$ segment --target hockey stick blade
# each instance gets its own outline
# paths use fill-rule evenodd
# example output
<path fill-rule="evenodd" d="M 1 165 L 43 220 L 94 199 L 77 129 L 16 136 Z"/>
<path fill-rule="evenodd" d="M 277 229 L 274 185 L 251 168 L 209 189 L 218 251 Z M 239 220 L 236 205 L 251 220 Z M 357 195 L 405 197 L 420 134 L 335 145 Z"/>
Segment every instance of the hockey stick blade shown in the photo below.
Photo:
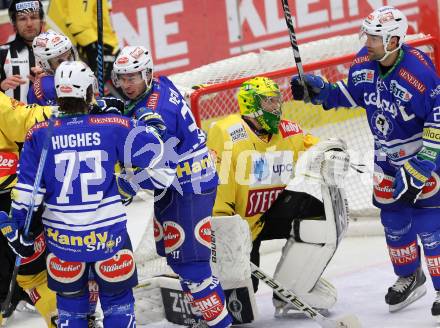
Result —
<path fill-rule="evenodd" d="M 361 328 L 362 326 L 358 318 L 354 315 L 346 315 L 335 320 L 332 320 L 323 316 L 306 303 L 298 296 L 293 292 L 285 288 L 277 281 L 263 271 L 257 266 L 251 262 L 251 267 L 252 275 L 261 280 L 272 289 L 282 300 L 295 306 L 300 311 L 306 315 L 306 316 L 315 321 L 322 327 L 327 328 Z"/>

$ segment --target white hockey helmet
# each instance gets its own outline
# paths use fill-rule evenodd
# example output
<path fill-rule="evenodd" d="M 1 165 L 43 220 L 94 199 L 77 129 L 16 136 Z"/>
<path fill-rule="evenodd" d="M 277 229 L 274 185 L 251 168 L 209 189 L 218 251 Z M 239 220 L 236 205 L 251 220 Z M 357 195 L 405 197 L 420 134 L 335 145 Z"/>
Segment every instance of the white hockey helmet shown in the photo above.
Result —
<path fill-rule="evenodd" d="M 404 41 L 408 27 L 407 17 L 399 10 L 391 6 L 384 6 L 375 10 L 364 19 L 361 29 L 360 35 L 361 37 L 366 34 L 382 37 L 383 44 L 385 52 L 385 56 L 379 61 L 383 61 L 390 54 L 400 49 Z M 399 37 L 399 43 L 397 48 L 392 51 L 387 51 L 388 44 L 392 37 Z"/>
<path fill-rule="evenodd" d="M 145 81 L 147 86 L 147 90 L 151 89 L 153 74 L 153 63 L 151 55 L 149 50 L 142 46 L 125 46 L 121 51 L 117 57 L 113 65 L 112 75 L 112 79 L 115 86 L 119 87 L 120 85 L 118 75 L 123 74 L 133 73 L 140 72 L 142 77 Z"/>
<path fill-rule="evenodd" d="M 70 97 L 75 98 L 82 98 L 87 101 L 87 91 L 89 86 L 93 86 L 93 93 L 96 94 L 98 88 L 96 78 L 93 72 L 84 62 L 78 61 L 73 61 L 69 62 L 67 61 L 60 64 L 60 66 L 56 69 L 54 81 L 57 95 L 58 98 Z"/>
<path fill-rule="evenodd" d="M 74 59 L 77 60 L 76 52 L 73 48 L 71 41 L 65 36 L 52 30 L 49 30 L 40 34 L 33 40 L 32 45 L 33 51 L 38 65 L 42 67 L 46 72 L 53 73 L 53 70 L 49 64 L 49 60 L 65 53 L 70 50 L 74 56 Z"/>

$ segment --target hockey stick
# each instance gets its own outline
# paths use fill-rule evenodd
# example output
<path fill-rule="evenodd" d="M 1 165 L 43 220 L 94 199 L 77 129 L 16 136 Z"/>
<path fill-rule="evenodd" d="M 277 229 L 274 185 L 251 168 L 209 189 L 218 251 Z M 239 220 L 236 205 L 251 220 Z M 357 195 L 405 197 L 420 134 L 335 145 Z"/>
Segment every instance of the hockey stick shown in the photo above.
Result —
<path fill-rule="evenodd" d="M 41 181 L 49 147 L 52 134 L 53 128 L 57 114 L 57 109 L 54 107 L 52 107 L 52 114 L 49 120 L 47 131 L 39 161 L 35 179 L 28 209 L 25 220 L 23 231 L 23 239 L 27 239 L 35 206 L 35 200 L 37 196 Z M 21 262 L 21 258 L 18 254 L 16 257 L 15 263 L 7 296 L 3 304 L 2 313 L 5 313 L 8 309 L 12 298 L 16 283 L 16 280 Z"/>
<path fill-rule="evenodd" d="M 103 12 L 102 0 L 97 0 L 97 76 L 98 80 L 99 96 L 102 97 L 104 96 L 104 71 L 103 50 L 103 15 L 102 10 Z"/>
<path fill-rule="evenodd" d="M 328 328 L 360 328 L 362 327 L 357 317 L 353 315 L 348 315 L 335 320 L 328 319 L 315 310 L 301 299 L 293 292 L 283 287 L 280 283 L 264 272 L 257 266 L 251 262 L 251 270 L 253 276 L 261 280 L 271 288 L 282 300 L 295 306 L 300 311 L 304 313 L 308 317 L 316 321 L 321 327 Z"/>
<path fill-rule="evenodd" d="M 307 87 L 305 87 L 304 78 L 304 72 L 300 55 L 299 50 L 298 44 L 296 38 L 296 34 L 294 29 L 293 24 L 292 18 L 288 2 L 288 0 L 281 0 L 285 19 L 289 34 L 291 46 L 293 51 L 295 61 L 300 79 L 304 86 L 304 102 L 310 102 L 310 98 Z"/>

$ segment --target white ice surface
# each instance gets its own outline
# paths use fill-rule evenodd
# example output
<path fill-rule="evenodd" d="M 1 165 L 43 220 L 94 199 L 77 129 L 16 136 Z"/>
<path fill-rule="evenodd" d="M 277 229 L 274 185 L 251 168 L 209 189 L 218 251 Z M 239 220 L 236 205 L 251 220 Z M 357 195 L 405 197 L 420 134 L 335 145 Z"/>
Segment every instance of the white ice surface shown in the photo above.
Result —
<path fill-rule="evenodd" d="M 338 291 L 338 301 L 331 313 L 331 318 L 336 318 L 344 314 L 351 313 L 357 315 L 365 328 L 419 328 L 438 327 L 429 312 L 435 295 L 429 277 L 427 282 L 428 294 L 413 304 L 397 313 L 390 314 L 384 300 L 384 296 L 387 289 L 395 280 L 388 258 L 384 237 L 376 237 L 357 237 L 347 238 L 343 240 L 334 258 L 323 275 L 334 284 Z M 269 328 L 278 327 L 282 328 L 319 327 L 316 323 L 308 319 L 277 319 L 273 318 L 272 291 L 260 282 L 260 288 L 256 296 L 259 315 L 256 321 L 244 327 L 250 327 Z M 144 223 L 151 210 L 149 204 L 142 202 L 135 202 L 128 207 L 129 217 L 129 230 L 135 245 L 144 229 Z M 11 328 L 26 327 L 36 328 L 45 327 L 43 320 L 35 314 L 15 313 L 13 320 L 6 326 Z M 263 255 L 261 267 L 269 273 L 273 273 L 280 254 L 279 251 Z M 180 327 L 166 322 L 161 322 L 141 327 L 157 328 L 174 327 Z"/>

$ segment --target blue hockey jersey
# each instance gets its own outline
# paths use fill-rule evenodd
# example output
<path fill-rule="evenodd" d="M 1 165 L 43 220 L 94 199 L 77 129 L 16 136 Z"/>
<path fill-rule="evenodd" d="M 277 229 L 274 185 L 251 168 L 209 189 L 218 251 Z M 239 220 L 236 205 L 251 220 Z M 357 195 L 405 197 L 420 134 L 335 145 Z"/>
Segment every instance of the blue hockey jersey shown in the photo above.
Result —
<path fill-rule="evenodd" d="M 143 126 L 138 127 L 136 121 L 117 115 L 73 115 L 56 119 L 36 203 L 36 208 L 44 201 L 45 209 L 42 216 L 46 240 L 49 250 L 63 260 L 91 262 L 108 258 L 123 246 L 127 235 L 126 228 L 126 213 L 119 194 L 114 171 L 115 164 L 119 162 L 125 165 L 143 168 L 153 171 L 165 169 L 161 163 L 168 162 L 164 146 L 157 133 Z M 48 121 L 37 124 L 29 131 L 20 157 L 18 182 L 13 192 L 12 215 L 19 223 L 19 228 L 23 227 L 32 191 L 40 156 L 47 131 Z"/>
<path fill-rule="evenodd" d="M 145 107 L 154 111 L 161 115 L 167 128 L 167 134 L 169 138 L 177 138 L 177 143 L 174 149 L 178 158 L 176 171 L 177 183 L 173 183 L 172 188 L 185 192 L 200 193 L 216 187 L 218 183 L 218 178 L 216 173 L 215 164 L 206 146 L 206 136 L 204 132 L 198 128 L 190 108 L 180 93 L 170 80 L 166 77 L 161 77 L 153 79 L 152 87 L 149 91 L 136 100 L 129 101 L 126 107 L 125 115 L 129 117 L 135 117 L 137 110 Z"/>
<path fill-rule="evenodd" d="M 43 106 L 52 105 L 56 105 L 56 92 L 54 82 L 54 75 L 46 75 L 36 79 L 29 89 L 27 97 L 27 104 L 38 104 Z"/>
<path fill-rule="evenodd" d="M 395 65 L 386 73 L 382 75 L 378 61 L 370 61 L 365 47 L 360 50 L 353 62 L 349 72 L 347 83 L 340 81 L 331 85 L 330 95 L 323 105 L 325 109 L 337 107 L 356 107 L 360 106 L 366 109 L 368 123 L 374 137 L 375 149 L 374 203 L 379 207 L 395 206 L 392 196 L 392 186 L 397 169 L 423 149 L 424 154 L 431 154 L 437 168 L 424 187 L 423 192 L 416 205 L 420 207 L 440 205 L 440 195 L 438 191 L 440 187 L 440 156 L 435 156 L 440 150 L 440 80 L 430 59 L 427 55 L 418 49 L 403 45 Z"/>

